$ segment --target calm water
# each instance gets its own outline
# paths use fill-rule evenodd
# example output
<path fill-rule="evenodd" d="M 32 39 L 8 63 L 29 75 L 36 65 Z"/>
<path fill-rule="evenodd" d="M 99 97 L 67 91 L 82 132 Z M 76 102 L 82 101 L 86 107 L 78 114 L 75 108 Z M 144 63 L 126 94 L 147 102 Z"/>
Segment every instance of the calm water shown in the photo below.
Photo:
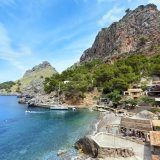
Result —
<path fill-rule="evenodd" d="M 25 113 L 27 107 L 24 105 L 19 105 L 17 102 L 17 98 L 15 97 L 0 96 L 0 160 L 60 160 L 60 157 L 57 157 L 57 152 L 61 149 L 65 149 L 69 150 L 69 154 L 75 154 L 75 151 L 72 146 L 76 140 L 86 134 L 90 129 L 91 125 L 97 117 L 97 113 L 91 113 L 87 110 L 75 111 L 77 112 L 71 111 L 53 111 L 41 109 L 32 109 L 32 113 Z"/>

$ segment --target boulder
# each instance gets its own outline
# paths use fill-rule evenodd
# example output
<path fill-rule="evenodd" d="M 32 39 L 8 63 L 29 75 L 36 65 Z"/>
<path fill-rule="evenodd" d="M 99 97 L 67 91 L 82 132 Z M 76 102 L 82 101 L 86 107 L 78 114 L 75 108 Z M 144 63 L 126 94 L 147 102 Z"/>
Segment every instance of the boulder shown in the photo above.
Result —
<path fill-rule="evenodd" d="M 19 99 L 18 102 L 18 103 L 22 104 L 26 104 L 26 99 L 27 98 L 23 97 Z"/>
<path fill-rule="evenodd" d="M 57 154 L 58 156 L 62 156 L 68 151 L 66 150 L 59 150 Z"/>
<path fill-rule="evenodd" d="M 94 158 L 96 158 L 98 155 L 98 151 L 99 147 L 98 144 L 89 137 L 85 137 L 80 139 L 75 143 L 75 147 L 77 150 L 81 150 L 84 154 L 87 154 Z"/>
<path fill-rule="evenodd" d="M 155 114 L 149 111 L 145 110 L 143 111 L 142 111 L 138 113 L 134 116 L 132 118 L 146 119 L 149 119 L 153 120 L 156 119 L 154 120 L 158 119 L 158 116 Z"/>

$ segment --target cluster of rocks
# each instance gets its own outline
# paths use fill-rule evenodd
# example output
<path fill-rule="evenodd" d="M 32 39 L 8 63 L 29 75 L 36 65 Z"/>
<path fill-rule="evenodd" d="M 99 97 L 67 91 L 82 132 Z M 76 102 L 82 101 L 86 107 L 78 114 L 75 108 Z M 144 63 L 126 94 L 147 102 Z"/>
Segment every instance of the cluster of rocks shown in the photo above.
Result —
<path fill-rule="evenodd" d="M 19 97 L 18 103 L 22 104 L 26 104 L 27 102 L 26 98 L 24 97 L 20 98 Z"/>
<path fill-rule="evenodd" d="M 83 54 L 80 59 L 81 62 L 84 62 L 89 61 L 96 58 L 108 60 L 109 59 L 113 60 L 125 54 L 131 54 L 135 53 L 154 54 L 154 50 L 153 48 L 158 46 L 160 43 L 160 11 L 158 10 L 156 5 L 152 4 L 145 5 L 147 6 L 142 5 L 137 8 L 134 10 L 126 10 L 126 15 L 118 22 L 113 23 L 110 27 L 106 28 L 103 28 L 98 34 L 91 48 L 87 49 Z"/>
<path fill-rule="evenodd" d="M 147 119 L 154 120 L 158 120 L 158 116 L 155 114 L 147 110 L 144 110 L 140 112 L 133 116 L 132 118 L 139 119 Z"/>
<path fill-rule="evenodd" d="M 134 156 L 134 152 L 133 151 L 128 149 L 114 148 L 100 148 L 99 151 L 98 157 L 100 158 L 113 157 L 117 158 L 121 157 L 125 158 Z"/>
<path fill-rule="evenodd" d="M 53 105 L 58 103 L 58 98 L 56 93 L 54 92 L 53 92 L 49 94 L 43 94 L 45 95 L 38 94 L 36 95 L 31 99 L 27 102 L 29 106 L 39 106 L 39 105 L 43 106 L 47 105 L 45 106 L 49 105 L 47 106 Z"/>
<path fill-rule="evenodd" d="M 22 89 L 23 94 L 27 94 L 34 95 L 36 93 L 42 93 L 43 95 L 44 91 L 44 86 L 43 85 L 44 79 L 33 79 L 32 81 L 23 88 Z"/>
<path fill-rule="evenodd" d="M 83 153 L 90 156 L 90 157 L 95 158 L 99 158 L 114 157 L 118 158 L 122 157 L 125 158 L 134 156 L 134 152 L 131 150 L 123 148 L 105 148 L 99 147 L 99 146 L 92 138 L 88 137 L 86 137 L 79 139 L 75 144 L 75 148 L 79 150 Z M 84 155 L 83 156 L 84 158 Z"/>
<path fill-rule="evenodd" d="M 78 150 L 82 151 L 84 154 L 88 154 L 89 155 L 93 158 L 96 158 L 98 156 L 98 152 L 99 148 L 98 144 L 89 137 L 83 137 L 85 138 L 80 138 L 75 144 L 75 148 Z"/>

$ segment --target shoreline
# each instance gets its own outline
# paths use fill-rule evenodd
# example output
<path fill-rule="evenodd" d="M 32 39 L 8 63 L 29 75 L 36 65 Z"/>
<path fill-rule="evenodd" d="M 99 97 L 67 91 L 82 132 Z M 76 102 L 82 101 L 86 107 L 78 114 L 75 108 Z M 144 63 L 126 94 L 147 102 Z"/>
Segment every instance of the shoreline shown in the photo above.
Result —
<path fill-rule="evenodd" d="M 105 116 L 106 116 L 105 113 L 99 112 L 99 115 L 95 121 L 94 124 L 91 125 L 91 128 L 88 134 L 84 135 L 87 136 L 93 136 L 97 134 L 103 127 L 102 128 L 103 124 L 102 126 Z M 77 153 L 76 156 L 71 157 L 72 160 L 82 160 L 87 159 L 92 160 L 92 159 L 89 155 L 84 154 L 81 152 L 77 150 L 76 153 Z M 93 160 L 95 159 L 93 157 L 93 159 Z"/>

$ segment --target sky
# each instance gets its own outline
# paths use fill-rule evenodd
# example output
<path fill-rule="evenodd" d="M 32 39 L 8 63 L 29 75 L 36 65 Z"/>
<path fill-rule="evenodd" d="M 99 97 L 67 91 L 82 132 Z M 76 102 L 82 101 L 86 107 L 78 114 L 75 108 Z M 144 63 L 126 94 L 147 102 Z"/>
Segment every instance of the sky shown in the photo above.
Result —
<path fill-rule="evenodd" d="M 142 4 L 155 3 L 160 10 L 160 0 L 0 0 L 0 82 L 19 79 L 27 69 L 29 69 L 43 61 L 49 61 L 53 67 L 55 67 L 57 71 L 61 72 L 78 61 L 83 52 L 92 45 L 97 34 L 102 28 L 107 27 L 113 22 L 117 21 L 123 17 L 127 8 L 133 9 Z"/>

